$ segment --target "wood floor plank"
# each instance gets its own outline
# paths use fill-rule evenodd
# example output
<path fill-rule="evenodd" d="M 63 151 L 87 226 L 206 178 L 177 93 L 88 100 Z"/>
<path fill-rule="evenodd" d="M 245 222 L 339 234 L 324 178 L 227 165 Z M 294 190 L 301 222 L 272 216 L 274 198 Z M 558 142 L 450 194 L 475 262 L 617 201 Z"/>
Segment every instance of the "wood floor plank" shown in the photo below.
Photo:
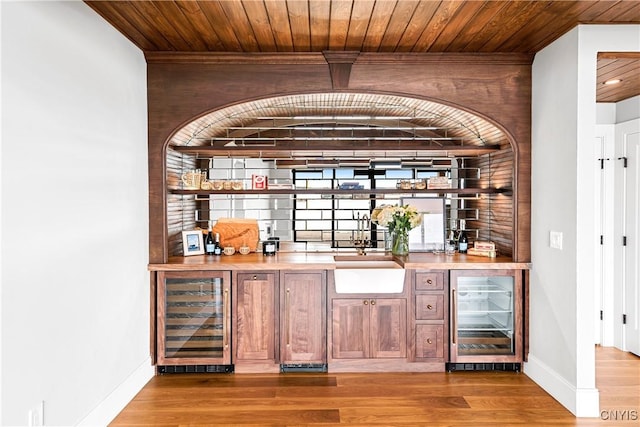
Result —
<path fill-rule="evenodd" d="M 338 374 L 306 373 L 268 374 L 171 374 L 154 377 L 113 421 L 112 426 L 196 427 L 210 426 L 310 426 L 314 427 L 329 426 L 369 427 L 458 426 L 570 426 L 589 427 L 638 426 L 640 413 L 640 358 L 615 350 L 597 348 L 596 384 L 601 394 L 600 408 L 603 412 L 601 418 L 576 418 L 523 373 L 499 372 L 412 373 Z"/>

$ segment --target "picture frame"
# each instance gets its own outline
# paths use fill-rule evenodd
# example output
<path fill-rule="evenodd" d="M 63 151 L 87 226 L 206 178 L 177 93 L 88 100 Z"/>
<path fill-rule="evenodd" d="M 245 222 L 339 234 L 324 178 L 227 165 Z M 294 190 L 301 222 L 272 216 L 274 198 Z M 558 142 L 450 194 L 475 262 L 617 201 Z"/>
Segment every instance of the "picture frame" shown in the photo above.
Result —
<path fill-rule="evenodd" d="M 193 230 L 189 231 L 182 231 L 182 235 L 183 249 L 184 256 L 199 255 L 204 254 L 204 243 L 203 234 L 201 230 Z"/>
<path fill-rule="evenodd" d="M 422 216 L 422 222 L 420 226 L 413 229 L 409 232 L 409 246 L 410 250 L 418 252 L 427 252 L 435 249 L 437 244 L 444 248 L 445 242 L 445 226 L 446 200 L 442 197 L 414 197 L 412 198 L 401 198 L 400 202 L 402 205 L 409 204 L 415 207 Z"/>

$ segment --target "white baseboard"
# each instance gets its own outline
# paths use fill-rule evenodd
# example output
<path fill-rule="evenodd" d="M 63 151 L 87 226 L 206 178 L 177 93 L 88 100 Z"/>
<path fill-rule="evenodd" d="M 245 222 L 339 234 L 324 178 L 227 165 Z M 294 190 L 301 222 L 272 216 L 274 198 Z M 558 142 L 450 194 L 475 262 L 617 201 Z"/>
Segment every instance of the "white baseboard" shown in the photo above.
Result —
<path fill-rule="evenodd" d="M 81 427 L 106 426 L 114 419 L 155 374 L 150 358 L 148 358 L 122 383 L 101 402 L 83 419 L 76 425 Z"/>
<path fill-rule="evenodd" d="M 599 392 L 597 388 L 577 388 L 560 375 L 555 371 L 534 356 L 528 355 L 528 362 L 524 363 L 523 372 L 577 417 L 600 417 L 599 402 Z"/>

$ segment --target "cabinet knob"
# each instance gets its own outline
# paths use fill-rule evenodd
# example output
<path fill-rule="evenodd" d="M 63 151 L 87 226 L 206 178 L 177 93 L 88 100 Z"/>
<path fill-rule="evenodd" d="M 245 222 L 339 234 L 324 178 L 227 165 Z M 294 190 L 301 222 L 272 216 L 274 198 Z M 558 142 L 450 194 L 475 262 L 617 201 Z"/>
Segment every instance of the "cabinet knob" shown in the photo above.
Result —
<path fill-rule="evenodd" d="M 364 305 L 368 305 L 369 301 L 368 303 L 368 300 L 364 300 L 363 303 Z"/>
<path fill-rule="evenodd" d="M 253 278 L 253 280 L 257 280 L 257 275 L 254 275 Z"/>
<path fill-rule="evenodd" d="M 427 279 L 426 282 L 427 284 L 431 285 L 432 283 L 432 279 Z"/>
<path fill-rule="evenodd" d="M 375 305 L 376 304 L 375 300 L 371 300 L 371 305 Z"/>
<path fill-rule="evenodd" d="M 432 339 L 430 338 L 428 338 L 427 341 L 428 344 L 432 344 Z"/>
<path fill-rule="evenodd" d="M 428 304 L 427 307 L 428 310 L 432 310 L 433 309 L 432 305 Z"/>

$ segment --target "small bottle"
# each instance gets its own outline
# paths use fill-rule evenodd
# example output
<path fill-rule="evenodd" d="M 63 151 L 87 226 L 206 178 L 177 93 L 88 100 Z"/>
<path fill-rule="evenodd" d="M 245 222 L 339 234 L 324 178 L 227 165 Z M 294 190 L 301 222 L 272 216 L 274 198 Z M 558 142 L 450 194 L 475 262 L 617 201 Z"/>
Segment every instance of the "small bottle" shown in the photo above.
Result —
<path fill-rule="evenodd" d="M 458 245 L 458 249 L 459 253 L 463 254 L 467 253 L 468 245 L 468 238 L 466 233 L 463 229 L 460 233 Z"/>
<path fill-rule="evenodd" d="M 212 233 L 212 227 L 213 226 L 209 225 L 208 232 L 205 239 L 205 253 L 208 255 L 213 255 L 214 253 L 214 249 L 215 245 Z"/>
<path fill-rule="evenodd" d="M 219 233 L 215 233 L 215 238 L 214 242 L 213 255 L 220 256 L 222 253 L 222 247 L 220 244 L 220 237 Z"/>

